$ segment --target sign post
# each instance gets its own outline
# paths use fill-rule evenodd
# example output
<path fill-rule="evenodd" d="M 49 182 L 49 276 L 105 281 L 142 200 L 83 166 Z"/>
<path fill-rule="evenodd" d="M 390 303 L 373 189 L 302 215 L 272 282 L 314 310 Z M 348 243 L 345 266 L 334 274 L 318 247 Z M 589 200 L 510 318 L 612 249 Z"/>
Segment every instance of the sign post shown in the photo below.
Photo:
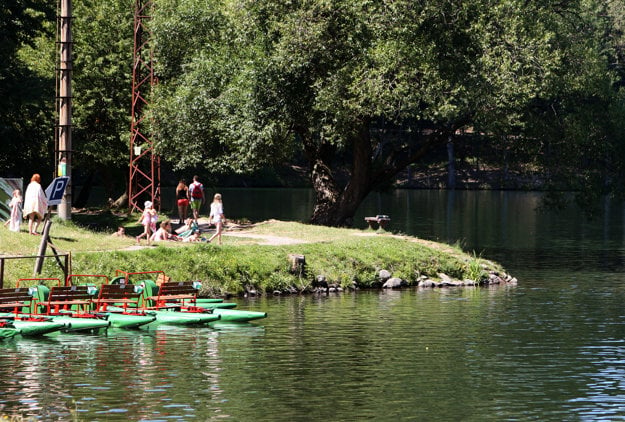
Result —
<path fill-rule="evenodd" d="M 54 247 L 49 235 L 51 225 L 50 214 L 50 209 L 49 207 L 46 215 L 44 228 L 34 269 L 34 274 L 40 274 L 43 265 L 46 249 L 49 244 L 59 265 L 67 273 L 67 262 L 65 268 L 59 259 L 59 255 Z M 63 200 L 65 191 L 68 185 L 70 177 L 66 176 L 62 176 L 54 179 L 50 185 L 46 188 L 45 192 L 48 202 L 48 207 L 61 204 Z"/>
<path fill-rule="evenodd" d="M 48 206 L 52 206 L 61 204 L 63 197 L 64 193 L 69 182 L 69 176 L 63 176 L 54 179 L 51 184 L 47 187 L 45 191 L 48 202 Z"/>

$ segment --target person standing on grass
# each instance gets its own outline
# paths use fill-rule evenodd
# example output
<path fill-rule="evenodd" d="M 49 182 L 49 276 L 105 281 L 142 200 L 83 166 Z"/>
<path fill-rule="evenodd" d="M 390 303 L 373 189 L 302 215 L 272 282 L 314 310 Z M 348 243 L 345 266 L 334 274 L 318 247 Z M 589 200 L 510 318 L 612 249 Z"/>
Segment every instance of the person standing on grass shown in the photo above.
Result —
<path fill-rule="evenodd" d="M 199 178 L 196 174 L 193 178 L 193 182 L 189 187 L 189 192 L 190 206 L 193 213 L 193 218 L 196 224 L 198 224 L 199 211 L 205 199 L 204 189 L 203 184 L 199 182 Z"/>
<path fill-rule="evenodd" d="M 15 189 L 12 194 L 12 198 L 9 204 L 10 210 L 11 210 L 9 219 L 4 223 L 5 226 L 9 225 L 9 230 L 16 232 L 20 232 L 20 227 L 22 220 L 22 198 L 21 193 L 19 189 Z"/>
<path fill-rule="evenodd" d="M 218 239 L 218 244 L 221 245 L 222 243 L 222 233 L 223 225 L 226 221 L 225 219 L 221 194 L 216 193 L 210 207 L 209 224 L 215 224 L 216 228 L 216 232 L 209 238 L 208 242 L 211 242 L 216 236 Z"/>
<path fill-rule="evenodd" d="M 181 179 L 176 189 L 176 195 L 179 219 L 178 224 L 182 224 L 187 218 L 189 202 L 189 188 L 186 184 L 185 180 Z"/>
<path fill-rule="evenodd" d="M 139 220 L 139 222 L 144 226 L 144 232 L 136 237 L 136 241 L 140 244 L 140 239 L 145 236 L 149 246 L 150 244 L 150 238 L 152 233 L 156 231 L 156 223 L 158 219 L 158 215 L 151 201 L 146 201 L 144 204 L 144 210 Z"/>
<path fill-rule="evenodd" d="M 29 233 L 32 235 L 38 235 L 37 228 L 42 221 L 43 217 L 47 210 L 48 205 L 46 196 L 40 184 L 41 183 L 41 179 L 40 175 L 35 173 L 31 178 L 31 182 L 27 187 L 25 194 L 24 202 L 23 215 L 29 219 L 28 224 Z"/>

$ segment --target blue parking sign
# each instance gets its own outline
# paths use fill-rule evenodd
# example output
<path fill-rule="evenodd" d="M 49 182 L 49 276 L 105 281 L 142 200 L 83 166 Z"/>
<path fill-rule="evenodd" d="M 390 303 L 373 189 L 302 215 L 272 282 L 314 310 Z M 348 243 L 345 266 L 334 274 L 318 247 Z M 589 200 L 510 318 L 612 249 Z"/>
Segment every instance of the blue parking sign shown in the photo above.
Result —
<path fill-rule="evenodd" d="M 62 176 L 54 179 L 51 184 L 47 187 L 45 192 L 47 197 L 49 206 L 55 205 L 59 205 L 61 203 L 64 193 L 69 181 L 69 176 Z"/>

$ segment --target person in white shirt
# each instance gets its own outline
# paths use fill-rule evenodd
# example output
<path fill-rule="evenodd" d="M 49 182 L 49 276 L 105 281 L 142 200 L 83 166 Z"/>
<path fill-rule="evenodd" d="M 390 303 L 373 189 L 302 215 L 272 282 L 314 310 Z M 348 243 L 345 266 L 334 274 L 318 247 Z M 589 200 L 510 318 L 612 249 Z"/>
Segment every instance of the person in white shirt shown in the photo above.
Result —
<path fill-rule="evenodd" d="M 216 193 L 210 207 L 209 224 L 214 224 L 216 228 L 216 232 L 209 238 L 208 242 L 211 242 L 217 236 L 219 245 L 223 244 L 222 243 L 222 233 L 223 225 L 226 220 L 224 215 L 222 199 L 221 194 Z"/>

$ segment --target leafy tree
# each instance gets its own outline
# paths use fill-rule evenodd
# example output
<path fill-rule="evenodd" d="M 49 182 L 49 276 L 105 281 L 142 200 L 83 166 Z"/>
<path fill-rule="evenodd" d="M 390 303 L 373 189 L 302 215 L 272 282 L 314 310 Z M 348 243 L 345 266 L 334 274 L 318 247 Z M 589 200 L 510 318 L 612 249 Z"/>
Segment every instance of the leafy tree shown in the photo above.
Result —
<path fill-rule="evenodd" d="M 74 43 L 73 102 L 73 163 L 86 177 L 84 182 L 88 188 L 95 173 L 102 177 L 109 196 L 113 196 L 114 190 L 125 186 L 122 182 L 128 169 L 131 88 L 133 41 L 133 18 L 134 2 L 127 0 L 85 0 L 75 3 L 74 11 L 73 32 Z M 85 193 L 82 198 L 78 197 L 78 205 L 88 197 Z"/>
<path fill-rule="evenodd" d="M 600 116 L 605 106 L 617 109 L 612 85 L 614 73 L 607 65 L 605 45 L 600 42 L 607 27 L 598 17 L 600 3 L 589 0 L 528 2 L 519 0 L 396 0 L 284 2 L 161 0 L 152 25 L 158 61 L 160 84 L 152 111 L 158 148 L 168 154 L 180 169 L 202 164 L 210 171 L 244 172 L 287 159 L 302 150 L 310 164 L 311 181 L 318 198 L 310 221 L 327 225 L 349 225 L 358 205 L 372 190 L 388 185 L 398 172 L 450 141 L 465 142 L 471 138 L 455 136 L 459 130 L 469 130 L 498 138 L 519 139 L 512 147 L 553 159 L 555 150 L 580 157 L 589 145 L 610 135 L 610 127 L 586 127 L 583 116 Z M 555 130 L 548 130 L 556 118 L 560 123 Z M 398 130 L 405 131 L 403 136 L 391 135 Z"/>
<path fill-rule="evenodd" d="M 3 175 L 29 178 L 33 171 L 45 174 L 53 135 L 53 100 L 54 80 L 53 65 L 48 75 L 41 72 L 37 65 L 39 57 L 36 48 L 41 45 L 41 39 L 53 32 L 54 24 L 54 6 L 51 2 L 40 0 L 3 0 L 0 10 L 0 94 L 0 143 L 4 152 L 0 155 L 0 171 Z M 47 170 L 52 168 L 48 163 Z"/>
<path fill-rule="evenodd" d="M 110 194 L 117 181 L 124 180 L 128 162 L 129 117 L 132 61 L 133 2 L 129 0 L 117 0 L 105 1 L 86 0 L 74 3 L 72 27 L 73 39 L 73 158 L 74 176 L 88 175 L 86 181 L 96 172 L 102 175 Z M 9 0 L 0 7 L 0 32 L 6 41 L 0 44 L 0 134 L 5 154 L 0 154 L 0 170 L 6 174 L 27 177 L 34 171 L 51 174 L 54 160 L 52 156 L 54 133 L 54 77 L 58 51 L 55 46 L 55 2 L 36 0 Z"/>
<path fill-rule="evenodd" d="M 600 197 L 608 193 L 623 194 L 622 181 L 625 176 L 623 156 L 625 145 L 625 99 L 623 87 L 623 69 L 615 64 L 623 61 L 623 45 L 622 32 L 618 29 L 625 15 L 621 2 L 618 9 L 615 2 L 587 2 L 576 12 L 563 15 L 558 22 L 559 28 L 557 42 L 566 54 L 561 57 L 556 80 L 547 91 L 539 93 L 525 110 L 525 138 L 533 141 L 537 166 L 546 169 L 545 176 L 550 195 L 546 197 L 557 205 L 563 202 L 563 190 L 573 190 L 577 192 L 575 199 L 588 212 L 593 213 L 600 204 Z"/>

